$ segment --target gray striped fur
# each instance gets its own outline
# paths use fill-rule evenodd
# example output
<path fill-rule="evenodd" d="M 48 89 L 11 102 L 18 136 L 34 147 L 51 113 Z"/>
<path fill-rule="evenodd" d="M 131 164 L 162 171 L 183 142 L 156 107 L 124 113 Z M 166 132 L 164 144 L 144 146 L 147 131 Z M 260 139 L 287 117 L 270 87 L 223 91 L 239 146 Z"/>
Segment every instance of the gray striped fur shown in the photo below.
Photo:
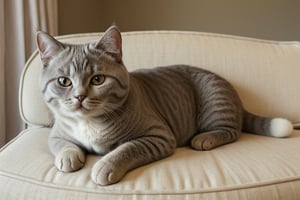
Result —
<path fill-rule="evenodd" d="M 118 182 L 128 171 L 140 166 L 171 155 L 176 147 L 188 145 L 197 150 L 208 150 L 237 140 L 242 129 L 265 135 L 272 135 L 269 130 L 271 118 L 262 118 L 244 111 L 242 104 L 235 90 L 227 81 L 215 74 L 203 69 L 182 65 L 171 66 L 140 70 L 128 73 L 122 61 L 122 45 L 120 33 L 116 27 L 110 27 L 99 42 L 80 45 L 73 45 L 60 43 L 46 33 L 37 32 L 37 42 L 44 66 L 41 77 L 41 88 L 45 101 L 52 112 L 55 119 L 49 138 L 49 148 L 55 156 L 55 165 L 59 170 L 68 172 L 79 170 L 84 164 L 86 151 L 104 156 L 93 166 L 91 177 L 97 184 L 106 185 Z M 93 80 L 100 84 L 95 86 Z M 66 85 L 61 86 L 59 80 Z M 72 85 L 67 85 L 69 79 Z"/>

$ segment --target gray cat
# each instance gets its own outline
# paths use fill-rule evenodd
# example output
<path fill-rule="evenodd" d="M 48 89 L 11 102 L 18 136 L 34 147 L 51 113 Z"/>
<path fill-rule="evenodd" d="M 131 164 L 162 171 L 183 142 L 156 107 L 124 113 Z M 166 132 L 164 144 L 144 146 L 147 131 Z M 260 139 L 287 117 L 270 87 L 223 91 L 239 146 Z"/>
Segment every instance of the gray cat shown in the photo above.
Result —
<path fill-rule="evenodd" d="M 208 150 L 237 140 L 242 130 L 258 134 L 276 137 L 287 137 L 292 131 L 292 125 L 288 120 L 279 118 L 266 118 L 254 115 L 244 110 L 237 93 L 227 81 L 215 74 L 200 68 L 182 65 L 171 66 L 140 70 L 128 73 L 122 61 L 122 46 L 121 35 L 117 27 L 111 26 L 98 42 L 77 45 L 61 43 L 46 33 L 42 32 L 37 32 L 37 43 L 43 65 L 41 80 L 41 89 L 46 103 L 54 115 L 54 123 L 49 138 L 49 147 L 55 158 L 55 165 L 60 171 L 69 172 L 78 170 L 84 166 L 87 152 L 93 153 L 103 156 L 93 166 L 91 176 L 94 182 L 101 185 L 107 185 L 115 183 L 121 180 L 127 172 L 135 168 L 171 155 L 177 147 L 188 145 L 197 150 Z"/>

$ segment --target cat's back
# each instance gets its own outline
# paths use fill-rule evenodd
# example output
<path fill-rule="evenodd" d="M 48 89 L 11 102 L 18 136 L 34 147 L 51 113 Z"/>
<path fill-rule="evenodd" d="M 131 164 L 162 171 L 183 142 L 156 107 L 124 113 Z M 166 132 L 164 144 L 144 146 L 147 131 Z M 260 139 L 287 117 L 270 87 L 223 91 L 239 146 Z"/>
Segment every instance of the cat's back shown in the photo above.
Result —
<path fill-rule="evenodd" d="M 197 96 L 194 81 L 191 74 L 195 73 L 200 74 L 205 72 L 199 69 L 183 65 L 173 65 L 175 66 L 159 67 L 148 69 L 137 70 L 130 73 L 130 88 L 134 90 L 137 94 L 137 98 L 139 98 L 139 102 L 142 102 L 144 109 L 152 109 L 170 128 L 180 143 L 179 146 L 186 144 L 188 135 L 192 135 L 196 131 L 197 105 Z"/>
<path fill-rule="evenodd" d="M 208 82 L 212 80 L 220 80 L 226 82 L 227 81 L 215 74 L 211 72 L 204 69 L 191 66 L 187 65 L 169 65 L 171 66 L 158 67 L 147 69 L 141 69 L 130 72 L 130 76 L 133 82 L 137 82 L 143 90 L 153 95 L 166 95 L 175 98 L 180 96 L 191 95 L 198 95 L 194 93 L 199 93 L 199 89 L 203 86 Z"/>
<path fill-rule="evenodd" d="M 155 86 L 157 82 L 159 84 L 164 83 L 164 85 L 171 84 L 173 85 L 183 83 L 187 84 L 188 83 L 190 84 L 193 80 L 191 79 L 193 73 L 201 74 L 202 73 L 208 73 L 205 70 L 187 65 L 169 65 L 171 66 L 153 67 L 155 68 L 140 69 L 130 72 L 130 76 L 141 81 L 146 83 L 150 83 L 154 86 Z"/>
<path fill-rule="evenodd" d="M 165 84 L 176 83 L 176 81 L 180 81 L 177 83 L 188 82 L 191 84 L 194 84 L 194 79 L 200 76 L 202 77 L 207 76 L 215 76 L 217 75 L 213 73 L 204 69 L 187 65 L 169 65 L 171 66 L 153 67 L 155 68 L 140 69 L 130 72 L 131 76 L 144 81 L 165 81 Z"/>
<path fill-rule="evenodd" d="M 151 96 L 159 97 L 163 97 L 163 96 L 171 98 L 176 99 L 180 97 L 188 95 L 190 98 L 194 98 L 194 81 L 191 75 L 191 71 L 195 71 L 197 73 L 202 73 L 202 70 L 185 65 L 174 65 L 172 66 L 158 67 L 147 69 L 141 69 L 131 72 L 130 71 L 131 87 L 135 87 L 138 85 L 139 89 L 143 92 L 145 92 Z"/>

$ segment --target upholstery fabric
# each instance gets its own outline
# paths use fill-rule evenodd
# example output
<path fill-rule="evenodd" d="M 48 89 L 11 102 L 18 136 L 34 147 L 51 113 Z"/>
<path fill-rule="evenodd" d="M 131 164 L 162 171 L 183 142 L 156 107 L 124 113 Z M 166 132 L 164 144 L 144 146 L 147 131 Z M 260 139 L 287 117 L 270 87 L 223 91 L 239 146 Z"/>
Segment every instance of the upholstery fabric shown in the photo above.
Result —
<path fill-rule="evenodd" d="M 2 149 L 0 153 L 0 177 L 1 199 L 28 199 L 32 200 L 55 199 L 70 199 L 74 200 L 97 199 L 125 199 L 196 199 L 226 199 L 259 199 L 263 200 L 270 199 L 274 200 L 287 199 L 300 199 L 300 157 L 298 151 L 300 143 L 300 131 L 295 131 L 291 138 L 279 139 L 247 134 L 243 134 L 237 142 L 209 151 L 200 152 L 192 150 L 188 147 L 180 148 L 170 157 L 136 169 L 127 174 L 121 182 L 110 186 L 98 186 L 91 181 L 90 174 L 92 166 L 101 157 L 90 154 L 83 169 L 73 173 L 63 173 L 58 171 L 53 164 L 53 158 L 47 147 L 48 128 L 31 128 L 23 132 L 13 141 Z"/>
<path fill-rule="evenodd" d="M 94 155 L 88 155 L 86 164 L 81 170 L 71 173 L 61 173 L 54 167 L 54 159 L 48 148 L 47 140 L 50 129 L 51 116 L 42 100 L 38 85 L 40 71 L 42 67 L 36 51 L 25 65 L 20 88 L 20 112 L 25 122 L 29 124 L 29 128 L 23 131 L 14 139 L 0 150 L 0 199 L 11 200 L 27 199 L 31 200 L 62 199 L 82 200 L 117 199 L 127 200 L 131 199 L 142 200 L 167 199 L 212 200 L 216 199 L 229 200 L 242 199 L 271 200 L 296 200 L 300 198 L 300 156 L 298 152 L 300 144 L 300 131 L 294 131 L 291 137 L 282 139 L 266 137 L 244 133 L 237 142 L 220 147 L 210 151 L 201 152 L 193 150 L 188 147 L 178 148 L 172 156 L 136 169 L 128 173 L 119 183 L 108 186 L 99 186 L 93 183 L 90 177 L 92 165 L 102 157 Z M 175 64 L 189 64 L 202 67 L 218 73 L 233 83 L 241 96 L 243 102 L 248 109 L 258 114 L 288 117 L 299 127 L 300 122 L 299 89 L 300 81 L 298 77 L 300 73 L 300 42 L 284 42 L 268 41 L 224 35 L 190 32 L 162 31 L 123 33 L 123 46 L 124 62 L 129 70 L 146 67 Z M 58 37 L 65 42 L 75 42 L 80 43 L 99 39 L 101 34 L 97 33 L 89 33 Z"/>

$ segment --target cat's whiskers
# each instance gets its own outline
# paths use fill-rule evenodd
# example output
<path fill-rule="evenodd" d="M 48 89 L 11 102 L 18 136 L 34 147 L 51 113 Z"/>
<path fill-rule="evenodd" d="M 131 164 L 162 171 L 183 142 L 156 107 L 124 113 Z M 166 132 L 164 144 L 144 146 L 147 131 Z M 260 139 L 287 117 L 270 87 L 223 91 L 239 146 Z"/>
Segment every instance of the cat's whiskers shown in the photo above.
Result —
<path fill-rule="evenodd" d="M 97 108 L 98 106 L 102 104 L 102 102 L 98 100 L 88 99 L 85 101 L 85 105 L 91 109 Z"/>
<path fill-rule="evenodd" d="M 68 105 L 73 103 L 71 98 L 67 98 L 69 99 L 64 99 L 63 102 L 64 103 Z"/>

